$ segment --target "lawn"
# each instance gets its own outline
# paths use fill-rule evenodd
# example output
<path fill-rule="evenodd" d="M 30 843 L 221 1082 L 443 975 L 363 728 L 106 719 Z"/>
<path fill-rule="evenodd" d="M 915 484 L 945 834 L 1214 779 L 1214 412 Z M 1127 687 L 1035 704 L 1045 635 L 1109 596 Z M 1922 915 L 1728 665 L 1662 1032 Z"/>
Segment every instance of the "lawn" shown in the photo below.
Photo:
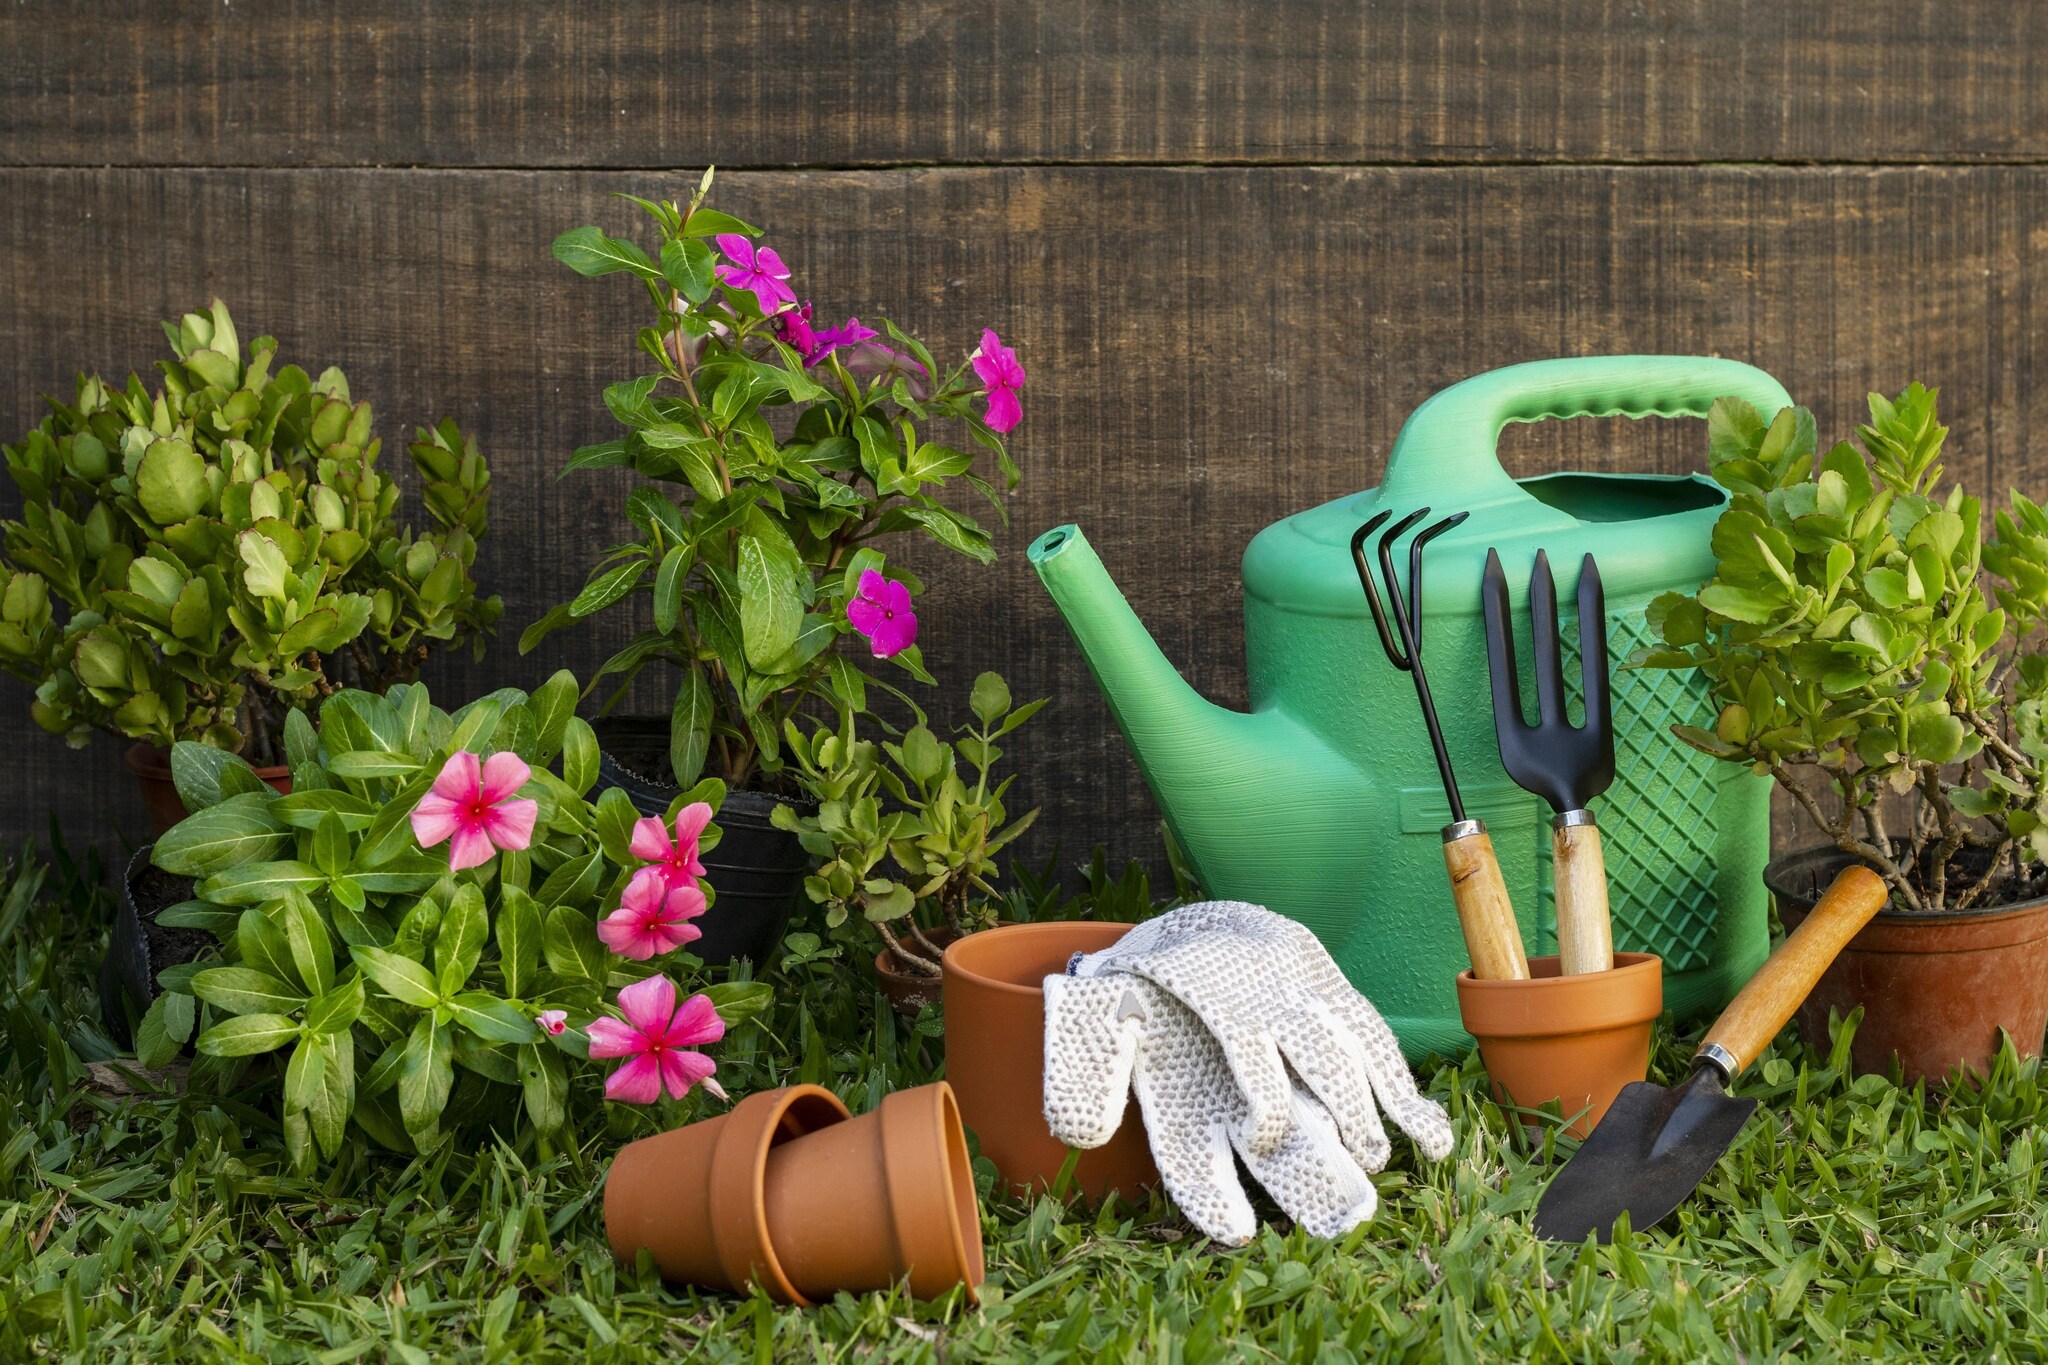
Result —
<path fill-rule="evenodd" d="M 1451 1160 L 1423 1166 L 1398 1135 L 1377 1221 L 1334 1243 L 1313 1240 L 1276 1222 L 1249 1248 L 1220 1251 L 1189 1230 L 1163 1201 L 1095 1209 L 985 1197 L 989 1282 L 980 1305 L 877 1295 L 800 1311 L 677 1290 L 611 1262 L 602 1233 L 600 1188 L 611 1139 L 551 1159 L 496 1143 L 414 1160 L 356 1155 L 318 1182 L 291 1177 L 267 1092 L 225 1098 L 178 1093 L 135 1076 L 100 1032 L 92 981 L 109 909 L 95 860 L 15 861 L 0 906 L 1 1097 L 16 1120 L 0 1133 L 0 1357 L 93 1360 L 609 1360 L 1259 1358 L 1353 1360 L 1832 1358 L 1864 1354 L 1983 1360 L 2048 1356 L 2048 1245 L 2039 1211 L 2045 1094 L 2035 1066 L 2005 1058 L 1983 1086 L 1931 1094 L 1844 1075 L 1836 1059 L 1803 1054 L 1789 1034 L 1740 1086 L 1764 1107 L 1702 1189 L 1664 1226 L 1602 1248 L 1543 1245 L 1528 1219 L 1560 1150 L 1511 1137 L 1502 1116 L 1481 1101 L 1477 1062 L 1433 1065 L 1427 1088 L 1451 1110 L 1459 1141 Z M 938 1074 L 937 1040 L 892 1018 L 848 965 L 830 959 L 777 966 L 777 1009 L 723 1046 L 720 1076 L 736 1092 L 798 1080 L 823 1081 L 861 1109 L 890 1087 Z M 1122 914 L 1145 892 L 1097 880 L 1098 893 L 1064 909 Z M 1665 1032 L 1655 1068 L 1680 1073 L 1688 1049 Z"/>

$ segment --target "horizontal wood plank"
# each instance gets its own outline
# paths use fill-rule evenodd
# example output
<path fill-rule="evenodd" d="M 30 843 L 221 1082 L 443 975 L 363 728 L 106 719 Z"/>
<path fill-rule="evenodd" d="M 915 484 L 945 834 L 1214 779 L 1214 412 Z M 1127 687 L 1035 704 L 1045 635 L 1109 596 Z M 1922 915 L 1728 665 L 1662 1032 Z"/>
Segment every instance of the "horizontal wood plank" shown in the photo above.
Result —
<path fill-rule="evenodd" d="M 2048 156 L 2048 16 L 2001 0 L 1883 0 L 1827 5 L 1711 0 L 1557 4 L 1552 0 L 1273 0 L 1021 0 L 1000 4 L 670 0 L 473 6 L 400 0 L 223 4 L 215 0 L 15 0 L 0 9 L 0 163 L 23 165 L 646 167 L 773 167 L 1015 163 L 1920 162 L 2032 161 Z"/>
<path fill-rule="evenodd" d="M 1104 839 L 1116 855 L 1157 851 L 1151 803 L 1078 654 L 1020 553 L 1030 537 L 1059 520 L 1080 522 L 1163 647 L 1197 686 L 1225 703 L 1244 700 L 1237 560 L 1251 534 L 1277 517 L 1373 483 L 1403 418 L 1432 391 L 1481 369 L 1544 356 L 1613 352 L 1717 352 L 1763 365 L 1819 411 L 1824 433 L 1846 433 L 1870 388 L 1940 383 L 1954 469 L 1977 486 L 2041 488 L 2048 466 L 2032 284 L 2043 278 L 2048 169 L 1014 169 L 732 174 L 720 202 L 767 226 L 823 315 L 890 316 L 957 358 L 993 325 L 1031 371 L 1015 446 L 1027 474 L 993 570 L 926 554 L 922 644 L 956 698 L 980 668 L 1003 669 L 1018 696 L 1056 699 L 1013 748 L 1024 766 L 1016 801 L 1048 807 L 1037 847 L 1077 859 Z M 676 193 L 677 179 L 636 172 L 0 170 L 0 433 L 13 440 L 81 367 L 119 374 L 160 354 L 158 320 L 223 294 L 245 335 L 277 334 L 287 359 L 342 365 L 389 439 L 446 411 L 475 433 L 496 467 L 494 520 L 480 575 L 508 601 L 507 625 L 484 665 L 437 664 L 429 676 L 453 690 L 536 681 L 561 663 L 586 671 L 628 632 L 614 619 L 554 638 L 536 658 L 516 656 L 517 628 L 576 589 L 588 565 L 620 535 L 624 478 L 554 475 L 569 450 L 612 433 L 600 387 L 639 372 L 631 344 L 641 302 L 624 280 L 583 281 L 549 259 L 551 237 L 586 220 L 627 230 L 634 214 L 613 192 Z M 141 808 L 111 741 L 75 755 L 29 725 L 25 686 L 0 685 L 0 738 L 9 756 L 0 837 L 44 834 L 53 807 L 75 840 L 141 831 Z M 1565 467 L 1670 471 L 1703 466 L 1703 433 L 1696 423 L 1548 422 L 1511 431 L 1504 458 L 1517 474 Z"/>

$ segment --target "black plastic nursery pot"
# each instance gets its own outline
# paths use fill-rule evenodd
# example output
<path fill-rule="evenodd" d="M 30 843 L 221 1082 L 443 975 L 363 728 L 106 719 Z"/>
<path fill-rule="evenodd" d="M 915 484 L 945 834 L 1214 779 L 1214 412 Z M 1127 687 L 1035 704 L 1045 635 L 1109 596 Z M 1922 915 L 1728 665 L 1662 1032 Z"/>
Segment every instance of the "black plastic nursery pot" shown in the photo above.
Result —
<path fill-rule="evenodd" d="M 706 878 L 716 893 L 713 905 L 696 923 L 702 936 L 687 948 L 708 965 L 726 965 L 743 958 L 765 965 L 777 949 L 812 864 L 796 835 L 772 825 L 772 812 L 779 804 L 807 810 L 800 800 L 755 791 L 729 790 L 715 820 L 723 834 L 718 846 L 702 855 Z M 601 745 L 597 791 L 618 786 L 643 815 L 662 817 L 680 790 L 670 782 L 668 720 L 654 717 L 604 717 L 591 722 Z"/>
<path fill-rule="evenodd" d="M 213 936 L 204 930 L 158 925 L 156 913 L 193 898 L 193 879 L 164 872 L 150 862 L 153 845 L 144 845 L 132 856 L 122 879 L 120 900 L 98 977 L 103 1018 L 110 1039 L 125 1047 L 131 1044 L 133 1027 L 159 992 L 157 973 L 194 960 L 216 945 Z"/>

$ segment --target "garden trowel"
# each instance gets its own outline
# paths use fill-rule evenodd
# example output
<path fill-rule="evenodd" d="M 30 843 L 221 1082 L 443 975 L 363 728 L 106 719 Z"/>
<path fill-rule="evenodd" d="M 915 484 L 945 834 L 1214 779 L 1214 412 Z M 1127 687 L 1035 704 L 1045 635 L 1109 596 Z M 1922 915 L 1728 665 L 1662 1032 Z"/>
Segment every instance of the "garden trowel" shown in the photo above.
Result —
<path fill-rule="evenodd" d="M 1888 894 L 1884 881 L 1870 869 L 1855 864 L 1841 872 L 1804 922 L 1777 948 L 1708 1030 L 1688 1079 L 1670 1088 L 1639 1081 L 1625 1087 L 1594 1131 L 1552 1181 L 1538 1204 L 1533 1225 L 1540 1237 L 1578 1243 L 1590 1233 L 1607 1243 L 1615 1220 L 1625 1211 L 1634 1229 L 1646 1229 L 1673 1211 L 1717 1163 L 1758 1105 L 1755 1099 L 1728 1095 L 1727 1087 L 1771 1042 L 1840 951 L 1885 903 Z"/>

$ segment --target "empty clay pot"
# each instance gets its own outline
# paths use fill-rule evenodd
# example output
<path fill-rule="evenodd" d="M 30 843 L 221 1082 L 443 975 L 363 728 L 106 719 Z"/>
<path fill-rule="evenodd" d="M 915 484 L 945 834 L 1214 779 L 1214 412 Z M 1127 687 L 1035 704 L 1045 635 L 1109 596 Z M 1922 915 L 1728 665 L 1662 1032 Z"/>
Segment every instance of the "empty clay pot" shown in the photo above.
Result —
<path fill-rule="evenodd" d="M 969 935 L 953 943 L 944 953 L 942 990 L 946 1025 L 946 1067 L 964 1122 L 1005 1181 L 1014 1186 L 1050 1188 L 1071 1151 L 1050 1133 L 1043 1114 L 1044 1026 L 1043 979 L 1063 971 L 1073 954 L 1099 951 L 1120 939 L 1132 925 L 1077 921 L 1006 925 Z M 1159 1181 L 1135 1098 L 1108 1144 L 1081 1154 L 1074 1175 L 1075 1188 L 1096 1199 L 1112 1190 L 1134 1200 Z"/>
<path fill-rule="evenodd" d="M 1556 1100 L 1572 1135 L 1583 1138 L 1595 1128 L 1625 1084 L 1645 1080 L 1654 1025 L 1662 1010 L 1662 962 L 1656 955 L 1616 952 L 1614 967 L 1607 972 L 1561 975 L 1557 956 L 1529 958 L 1531 980 L 1476 980 L 1468 969 L 1456 981 L 1462 1023 L 1475 1038 L 1499 1100 L 1529 1111 Z"/>
<path fill-rule="evenodd" d="M 1860 1005 L 1865 1012 L 1851 1043 L 1851 1060 L 1857 1074 L 1887 1074 L 1896 1056 L 1908 1087 L 1920 1080 L 1940 1085 L 1959 1067 L 1987 1074 L 2007 1033 L 2022 1061 L 2040 1054 L 2048 1021 L 2048 899 L 1937 914 L 1882 909 L 1839 954 L 1801 1005 L 1798 1018 L 1802 1042 L 1821 1057 L 1828 1053 L 1830 1010 L 1844 1017 Z M 1813 848 L 1785 855 L 1766 869 L 1766 879 L 1788 933 L 1803 921 L 1834 874 L 1851 860 L 1833 848 Z"/>
<path fill-rule="evenodd" d="M 167 750 L 146 742 L 136 742 L 125 752 L 126 764 L 138 781 L 145 807 L 156 835 L 161 836 L 187 817 L 188 812 L 175 786 Z M 289 766 L 277 765 L 256 768 L 257 775 L 277 791 L 287 794 L 292 790 Z"/>
<path fill-rule="evenodd" d="M 819 1086 L 801 1085 L 748 1096 L 728 1113 L 630 1144 L 615 1158 L 604 1189 L 607 1233 L 615 1257 L 628 1264 L 646 1247 L 665 1279 L 736 1293 L 756 1282 L 777 1301 L 805 1305 L 844 1291 L 864 1294 L 907 1280 L 913 1295 L 930 1299 L 964 1283 L 971 1300 L 984 1275 L 979 1213 L 959 1114 L 950 1088 L 944 1082 L 889 1094 L 873 1111 L 852 1118 L 840 1100 Z"/>

